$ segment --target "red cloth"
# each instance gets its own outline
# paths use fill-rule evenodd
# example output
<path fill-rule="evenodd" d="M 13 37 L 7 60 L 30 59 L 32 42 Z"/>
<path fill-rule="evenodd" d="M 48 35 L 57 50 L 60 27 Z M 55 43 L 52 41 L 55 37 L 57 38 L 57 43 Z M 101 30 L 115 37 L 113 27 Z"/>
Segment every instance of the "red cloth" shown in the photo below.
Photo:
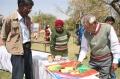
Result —
<path fill-rule="evenodd" d="M 28 22 L 25 22 L 25 24 L 28 28 Z"/>
<path fill-rule="evenodd" d="M 24 22 L 27 27 L 28 27 L 28 23 L 24 17 Z"/>
<path fill-rule="evenodd" d="M 50 41 L 50 32 L 47 28 L 45 31 L 45 41 Z"/>
<path fill-rule="evenodd" d="M 92 59 L 96 60 L 100 60 L 107 57 L 112 56 L 111 52 L 110 54 L 104 55 L 105 56 L 94 57 L 90 56 Z"/>
<path fill-rule="evenodd" d="M 56 20 L 55 23 L 55 27 L 59 26 L 63 26 L 64 24 L 65 23 L 61 20 Z"/>

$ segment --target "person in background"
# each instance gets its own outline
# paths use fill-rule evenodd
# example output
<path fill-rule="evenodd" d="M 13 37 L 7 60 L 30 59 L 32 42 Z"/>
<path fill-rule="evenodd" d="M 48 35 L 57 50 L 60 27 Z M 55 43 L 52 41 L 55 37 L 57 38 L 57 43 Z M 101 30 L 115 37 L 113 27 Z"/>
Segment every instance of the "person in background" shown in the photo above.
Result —
<path fill-rule="evenodd" d="M 109 24 L 104 23 L 100 23 L 97 21 L 95 16 L 91 14 L 89 14 L 84 16 L 81 23 L 84 25 L 85 29 L 82 39 L 81 46 L 81 51 L 80 51 L 78 60 L 76 62 L 73 67 L 74 67 L 75 70 L 80 64 L 81 64 L 87 53 L 90 47 L 90 54 L 89 67 L 98 71 L 99 71 L 99 75 L 100 79 L 108 79 L 109 77 L 110 68 L 113 68 L 111 69 L 116 70 L 118 67 L 118 57 L 119 59 L 118 54 L 120 53 L 120 49 L 118 48 L 120 48 L 117 36 L 113 27 Z"/>
<path fill-rule="evenodd" d="M 112 25 L 115 23 L 115 19 L 111 16 L 109 16 L 105 19 L 105 23 Z M 116 75 L 114 71 L 111 69 L 110 72 L 110 76 L 111 78 L 109 79 L 116 79 Z"/>
<path fill-rule="evenodd" d="M 56 20 L 55 23 L 55 31 L 54 29 L 51 35 L 50 49 L 51 54 L 55 56 L 55 55 L 59 55 L 68 54 L 68 42 L 70 37 L 70 33 L 67 31 L 68 30 L 64 28 L 64 22 L 61 20 Z"/>
<path fill-rule="evenodd" d="M 1 33 L 2 25 L 1 27 L 0 25 L 0 35 Z"/>
<path fill-rule="evenodd" d="M 31 19 L 28 15 L 31 11 L 34 4 L 35 3 L 31 0 L 18 0 L 18 10 L 8 16 L 5 20 L 3 24 L 1 34 L 1 38 L 5 45 L 7 50 L 11 55 L 12 71 L 12 79 L 23 79 L 24 74 L 25 72 L 25 79 L 33 79 L 33 75 L 32 62 L 32 58 L 31 45 L 31 41 L 30 36 L 31 38 L 31 32 L 30 28 L 32 23 L 31 20 Z"/>
<path fill-rule="evenodd" d="M 47 25 L 48 29 L 50 33 L 50 36 L 52 32 L 50 28 L 50 25 Z"/>
<path fill-rule="evenodd" d="M 50 41 L 50 32 L 48 28 L 50 27 L 48 26 L 46 26 L 45 31 L 45 41 Z"/>
<path fill-rule="evenodd" d="M 118 65 L 119 68 L 120 66 L 120 55 L 119 53 Z"/>
<path fill-rule="evenodd" d="M 81 50 L 81 46 L 82 36 L 84 32 L 85 29 L 84 26 L 80 26 L 76 31 L 77 38 L 78 42 L 78 45 L 80 45 L 79 52 Z M 84 58 L 87 59 L 87 56 Z"/>
<path fill-rule="evenodd" d="M 36 39 L 37 41 L 38 37 L 38 33 L 36 31 L 34 34 L 34 39 Z"/>
<path fill-rule="evenodd" d="M 78 42 L 78 45 L 81 45 L 82 37 L 82 33 L 83 35 L 85 28 L 84 30 L 84 26 L 80 26 L 76 31 L 77 38 Z"/>
<path fill-rule="evenodd" d="M 111 16 L 109 16 L 105 19 L 105 23 L 112 25 L 115 23 L 115 19 Z"/>

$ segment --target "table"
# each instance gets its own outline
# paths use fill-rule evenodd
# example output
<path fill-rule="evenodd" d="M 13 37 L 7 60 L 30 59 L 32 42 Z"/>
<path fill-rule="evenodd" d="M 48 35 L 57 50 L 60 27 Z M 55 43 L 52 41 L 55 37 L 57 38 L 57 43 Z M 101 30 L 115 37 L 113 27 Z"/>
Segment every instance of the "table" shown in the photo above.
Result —
<path fill-rule="evenodd" d="M 99 75 L 99 72 L 93 69 L 92 69 L 89 68 L 88 70 L 88 66 L 83 65 L 80 67 L 78 68 L 81 70 L 85 69 L 88 71 L 77 74 L 73 74 L 75 75 L 70 74 L 69 69 L 71 70 L 71 65 L 73 65 L 75 61 L 66 61 L 68 62 L 64 62 L 53 65 L 54 64 L 50 65 L 47 65 L 46 68 L 56 79 L 91 79 L 89 78 L 94 79 L 98 79 L 96 75 Z M 64 73 L 57 71 L 59 70 L 55 70 L 53 69 L 58 67 L 60 66 L 64 68 L 61 69 L 66 71 L 63 71 Z M 53 70 L 51 70 L 52 68 Z M 66 73 L 68 74 L 65 74 Z"/>
<path fill-rule="evenodd" d="M 32 50 L 33 64 L 33 71 L 34 79 L 48 79 L 49 76 L 49 79 L 56 79 L 47 71 L 46 70 L 44 66 L 48 64 L 52 64 L 53 63 L 49 63 L 47 60 L 47 56 L 51 54 L 43 52 Z M 12 74 L 12 67 L 10 59 L 11 58 L 11 54 L 7 52 L 6 48 L 4 47 L 6 46 L 0 46 L 0 69 L 11 72 Z"/>
<path fill-rule="evenodd" d="M 57 79 L 45 66 L 56 64 L 59 62 L 55 62 L 49 63 L 46 59 L 40 60 L 38 59 L 40 58 L 34 58 L 33 63 L 34 69 L 33 69 L 35 73 L 34 72 L 35 79 Z M 91 76 L 83 78 L 80 79 L 100 79 L 94 75 L 91 75 Z M 69 78 L 67 79 L 71 79 L 73 78 Z M 69 61 L 68 59 L 67 62 Z"/>
<path fill-rule="evenodd" d="M 33 63 L 33 71 L 34 79 L 49 79 L 47 78 L 51 79 L 55 79 L 54 76 L 53 76 L 49 73 L 50 72 L 46 70 L 45 66 L 47 65 L 56 64 L 53 62 L 54 63 L 49 63 L 47 60 L 47 56 L 51 54 L 43 52 L 32 50 L 32 54 L 33 60 L 32 59 Z M 10 59 L 11 58 L 11 54 L 8 53 L 5 47 L 6 46 L 0 46 L 0 69 L 11 72 L 12 74 L 12 67 Z"/>
<path fill-rule="evenodd" d="M 50 46 L 50 41 L 39 41 L 35 42 L 31 42 L 34 43 L 44 44 L 45 51 L 46 53 L 46 48 L 49 44 Z"/>
<path fill-rule="evenodd" d="M 48 55 L 51 55 L 48 53 L 38 51 L 32 50 L 32 54 L 33 60 L 32 59 L 33 63 L 33 71 L 34 79 L 56 79 L 56 77 L 51 74 L 52 73 L 48 71 L 45 66 L 50 65 L 58 63 L 56 62 L 49 63 L 47 60 Z M 5 47 L 6 46 L 0 46 L 0 69 L 8 71 L 12 73 L 12 67 L 10 59 L 11 58 L 11 54 L 8 53 Z M 94 76 L 92 76 L 88 78 L 83 78 L 86 79 L 91 79 L 89 78 L 94 79 L 99 79 Z"/>
<path fill-rule="evenodd" d="M 5 47 L 6 46 L 0 46 L 0 69 L 2 69 L 6 71 L 8 71 L 12 73 L 12 67 L 10 59 L 11 56 L 7 51 Z"/>
<path fill-rule="evenodd" d="M 40 41 L 39 43 L 46 45 L 45 46 L 45 51 L 46 53 L 46 48 L 48 44 L 49 46 L 50 42 L 51 41 Z"/>

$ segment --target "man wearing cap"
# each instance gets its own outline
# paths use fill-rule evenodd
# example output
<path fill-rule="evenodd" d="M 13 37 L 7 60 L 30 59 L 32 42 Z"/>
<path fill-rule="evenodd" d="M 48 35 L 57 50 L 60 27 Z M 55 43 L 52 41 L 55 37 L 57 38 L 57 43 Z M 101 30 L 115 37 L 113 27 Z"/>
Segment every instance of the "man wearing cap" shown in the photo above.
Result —
<path fill-rule="evenodd" d="M 69 32 L 63 27 L 64 23 L 62 20 L 56 20 L 55 23 L 55 31 L 54 29 L 51 35 L 51 39 L 50 48 L 51 54 L 55 56 L 55 55 L 59 55 L 68 54 L 68 45 L 67 47 L 70 36 Z"/>

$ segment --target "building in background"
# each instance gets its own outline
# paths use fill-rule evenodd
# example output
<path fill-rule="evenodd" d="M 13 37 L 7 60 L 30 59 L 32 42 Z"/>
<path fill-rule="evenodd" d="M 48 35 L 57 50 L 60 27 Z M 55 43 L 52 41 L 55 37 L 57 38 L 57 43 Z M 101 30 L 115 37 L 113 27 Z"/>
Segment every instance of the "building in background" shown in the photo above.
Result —
<path fill-rule="evenodd" d="M 33 38 L 37 40 L 40 36 L 40 31 L 41 29 L 39 23 L 33 23 L 31 30 L 32 34 L 31 35 Z"/>

